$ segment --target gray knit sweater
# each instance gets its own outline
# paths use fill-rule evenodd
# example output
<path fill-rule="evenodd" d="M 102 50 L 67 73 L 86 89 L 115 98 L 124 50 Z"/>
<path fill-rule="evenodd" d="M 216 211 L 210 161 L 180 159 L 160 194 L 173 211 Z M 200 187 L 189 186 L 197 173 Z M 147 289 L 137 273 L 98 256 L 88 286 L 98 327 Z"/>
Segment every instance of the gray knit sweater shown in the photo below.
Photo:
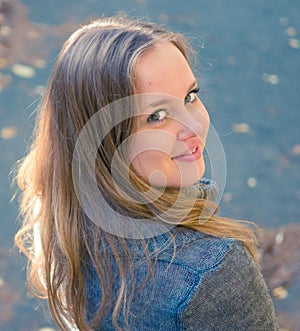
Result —
<path fill-rule="evenodd" d="M 133 274 L 133 279 L 129 276 L 126 284 L 127 296 L 127 303 L 129 310 L 127 327 L 122 313 L 116 317 L 122 330 L 139 331 L 239 331 L 279 331 L 272 301 L 267 288 L 258 267 L 244 246 L 238 241 L 228 238 L 219 238 L 207 235 L 197 231 L 178 226 L 158 236 L 141 241 L 132 239 L 127 239 L 127 245 L 130 250 L 133 262 L 129 267 Z M 86 274 L 86 318 L 90 322 L 97 312 L 102 296 L 101 286 L 94 268 L 90 264 Z M 106 317 L 96 330 L 115 331 L 112 321 L 113 308 L 120 286 L 120 280 L 116 262 L 109 248 L 99 247 L 100 251 L 104 258 L 110 261 L 113 278 L 108 280 L 113 286 L 112 306 L 107 308 Z M 186 189 L 186 196 L 197 196 L 206 199 L 214 199 L 217 193 L 215 185 L 212 181 L 203 179 L 198 183 Z M 150 255 L 151 273 L 147 273 L 148 269 L 148 263 L 145 254 L 145 244 Z"/>
<path fill-rule="evenodd" d="M 209 331 L 240 331 L 244 330 L 255 331 L 272 331 L 279 330 L 275 315 L 274 308 L 265 283 L 257 266 L 242 244 L 232 239 L 216 238 L 191 230 L 179 227 L 170 231 L 176 234 L 175 244 L 171 242 L 169 233 L 147 240 L 148 248 L 152 258 L 152 271 L 150 276 L 146 278 L 148 264 L 143 255 L 143 248 L 135 242 L 128 241 L 128 246 L 132 248 L 132 255 L 135 263 L 134 272 L 134 283 L 129 278 L 127 284 L 129 299 L 130 313 L 128 317 L 129 331 L 190 331 L 194 330 Z M 92 267 L 86 278 L 86 304 L 87 320 L 91 320 L 96 312 L 102 295 L 100 286 L 95 271 Z M 111 308 L 98 330 L 115 330 L 112 321 Z M 114 276 L 114 292 L 116 296 L 120 283 L 116 269 Z M 123 317 L 121 314 L 118 319 L 122 329 L 127 331 Z M 110 256 L 113 269 L 115 265 L 114 259 Z"/>

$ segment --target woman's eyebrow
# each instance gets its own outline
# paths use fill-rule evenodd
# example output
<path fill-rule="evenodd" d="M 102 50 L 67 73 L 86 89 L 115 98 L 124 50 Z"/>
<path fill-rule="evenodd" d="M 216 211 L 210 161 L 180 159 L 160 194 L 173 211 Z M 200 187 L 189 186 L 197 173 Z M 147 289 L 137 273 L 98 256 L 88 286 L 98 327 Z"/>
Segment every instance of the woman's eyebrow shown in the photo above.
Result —
<path fill-rule="evenodd" d="M 188 93 L 189 92 L 197 86 L 198 84 L 196 80 L 195 79 L 188 89 Z"/>

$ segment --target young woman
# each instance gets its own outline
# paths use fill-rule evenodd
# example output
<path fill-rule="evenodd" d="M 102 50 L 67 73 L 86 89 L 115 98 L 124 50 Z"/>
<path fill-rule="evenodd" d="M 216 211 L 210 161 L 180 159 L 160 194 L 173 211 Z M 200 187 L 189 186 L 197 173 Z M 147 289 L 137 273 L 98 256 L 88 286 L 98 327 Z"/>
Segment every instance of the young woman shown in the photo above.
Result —
<path fill-rule="evenodd" d="M 255 250 L 256 239 L 253 231 L 246 222 L 234 221 L 217 215 L 217 206 L 212 199 L 217 195 L 213 181 L 201 179 L 205 170 L 203 153 L 209 125 L 209 116 L 198 95 L 198 85 L 189 63 L 190 49 L 182 36 L 152 24 L 118 17 L 100 19 L 80 28 L 66 42 L 54 67 L 37 116 L 34 138 L 29 152 L 22 162 L 18 174 L 18 182 L 22 190 L 21 209 L 24 219 L 22 227 L 16 236 L 16 243 L 29 258 L 29 287 L 34 294 L 47 299 L 53 318 L 62 330 L 181 330 L 278 330 L 272 302 L 256 263 Z"/>

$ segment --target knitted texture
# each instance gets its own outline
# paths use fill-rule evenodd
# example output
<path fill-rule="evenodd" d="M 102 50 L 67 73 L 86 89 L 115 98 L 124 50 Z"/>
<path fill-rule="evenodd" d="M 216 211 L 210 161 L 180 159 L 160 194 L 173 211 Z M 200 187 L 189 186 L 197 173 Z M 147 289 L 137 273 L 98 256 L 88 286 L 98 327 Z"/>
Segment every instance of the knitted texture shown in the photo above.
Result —
<path fill-rule="evenodd" d="M 192 185 L 187 187 L 181 188 L 181 189 L 187 197 L 188 196 L 197 197 L 197 198 L 206 199 L 214 201 L 216 199 L 219 189 L 219 188 L 216 182 L 209 179 L 203 178 L 199 180 L 199 181 Z"/>
<path fill-rule="evenodd" d="M 218 238 L 210 236 L 188 229 L 178 227 L 156 238 L 147 239 L 146 243 L 149 251 L 152 265 L 150 276 L 146 277 L 148 268 L 148 264 L 139 241 L 128 240 L 128 246 L 132 253 L 134 261 L 133 282 L 128 277 L 128 301 L 130 312 L 128 316 L 129 330 L 134 331 L 224 331 L 236 330 L 267 331 L 279 331 L 272 302 L 263 279 L 256 265 L 241 243 L 227 238 Z M 87 319 L 91 320 L 98 308 L 101 297 L 101 289 L 95 271 L 91 267 L 91 272 L 86 275 L 86 303 Z M 114 276 L 113 293 L 117 296 L 120 284 L 115 260 L 111 256 L 112 270 Z M 112 310 L 110 310 L 98 330 L 116 330 L 112 324 Z M 117 320 L 123 330 L 127 330 L 121 313 Z M 175 234 L 175 241 L 170 240 Z"/>
<path fill-rule="evenodd" d="M 218 268 L 210 271 L 205 274 L 200 285 L 196 288 L 192 298 L 188 303 L 180 316 L 182 322 L 181 329 L 190 331 L 197 330 L 216 331 L 214 330 L 234 331 L 238 330 L 259 331 L 266 331 L 279 330 L 274 311 L 273 305 L 260 272 L 254 262 L 241 244 L 235 243 Z"/>

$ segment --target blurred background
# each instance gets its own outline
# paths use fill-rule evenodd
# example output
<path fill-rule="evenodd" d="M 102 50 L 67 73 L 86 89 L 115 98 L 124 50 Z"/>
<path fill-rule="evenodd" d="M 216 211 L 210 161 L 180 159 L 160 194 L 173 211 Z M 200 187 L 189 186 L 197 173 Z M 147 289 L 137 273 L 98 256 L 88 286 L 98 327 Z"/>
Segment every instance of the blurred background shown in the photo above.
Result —
<path fill-rule="evenodd" d="M 272 235 L 266 251 L 272 250 L 281 244 L 288 229 L 293 229 L 294 240 L 287 241 L 285 256 L 299 255 L 300 237 L 294 236 L 300 226 L 300 178 L 299 174 L 300 156 L 300 6 L 299 0 L 196 0 L 83 0 L 52 0 L 48 1 L 32 0 L 0 0 L 0 225 L 0 331 L 48 331 L 57 329 L 39 302 L 29 295 L 26 286 L 26 259 L 14 249 L 13 237 L 19 226 L 17 202 L 11 199 L 17 188 L 11 186 L 11 172 L 16 161 L 25 155 L 34 123 L 35 111 L 57 55 L 65 39 L 83 23 L 102 15 L 111 15 L 122 12 L 129 16 L 147 19 L 164 25 L 189 37 L 199 54 L 199 65 L 195 73 L 204 88 L 200 95 L 209 111 L 212 123 L 221 138 L 227 161 L 227 181 L 220 207 L 222 215 L 254 221 Z M 300 290 L 299 280 L 292 280 L 300 269 L 299 259 L 282 267 L 281 280 L 273 281 L 272 292 L 283 330 L 300 330 L 298 318 Z"/>

